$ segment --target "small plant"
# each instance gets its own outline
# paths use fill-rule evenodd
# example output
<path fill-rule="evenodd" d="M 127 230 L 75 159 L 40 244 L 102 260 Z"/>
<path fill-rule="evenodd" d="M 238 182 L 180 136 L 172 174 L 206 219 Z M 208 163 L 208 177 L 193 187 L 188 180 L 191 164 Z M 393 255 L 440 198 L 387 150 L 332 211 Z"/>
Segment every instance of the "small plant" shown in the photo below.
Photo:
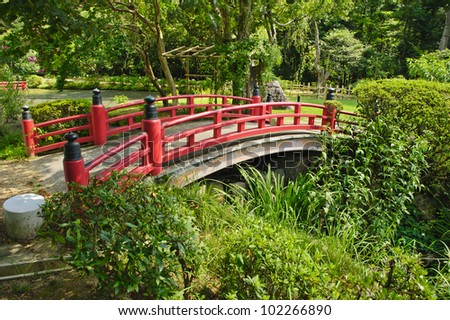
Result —
<path fill-rule="evenodd" d="M 24 91 L 19 88 L 14 88 L 13 79 L 13 75 L 7 65 L 0 65 L 0 74 L 2 74 L 4 80 L 8 82 L 7 88 L 0 88 L 0 126 L 9 123 L 15 123 L 19 118 L 22 106 L 26 105 L 25 104 L 26 98 Z"/>

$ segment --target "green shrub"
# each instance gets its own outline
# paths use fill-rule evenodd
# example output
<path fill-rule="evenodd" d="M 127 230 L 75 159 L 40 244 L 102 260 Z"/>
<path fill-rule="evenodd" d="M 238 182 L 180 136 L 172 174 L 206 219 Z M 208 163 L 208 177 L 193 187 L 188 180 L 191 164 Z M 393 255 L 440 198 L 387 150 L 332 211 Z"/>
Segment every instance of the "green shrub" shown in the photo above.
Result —
<path fill-rule="evenodd" d="M 436 195 L 450 206 L 450 145 L 447 141 L 450 141 L 450 84 L 419 80 L 392 79 L 392 80 L 365 81 L 358 84 L 354 91 L 358 98 L 360 113 L 372 119 L 377 114 L 385 115 L 384 119 L 389 124 L 395 125 L 412 137 L 416 136 L 427 141 L 429 148 L 425 155 L 429 166 L 427 173 L 422 177 L 422 181 L 432 194 Z"/>
<path fill-rule="evenodd" d="M 263 219 L 247 216 L 242 223 L 222 234 L 220 241 L 221 247 L 216 250 L 218 260 L 215 264 L 215 273 L 219 279 L 219 297 L 229 299 L 428 299 L 435 298 L 433 287 L 426 279 L 426 271 L 421 265 L 419 257 L 405 253 L 396 247 L 389 253 L 383 253 L 384 260 L 380 259 L 378 265 L 365 263 L 353 255 L 350 248 L 337 237 L 311 237 L 301 231 L 267 222 Z"/>
<path fill-rule="evenodd" d="M 25 158 L 25 150 L 23 142 L 22 132 L 20 127 L 12 125 L 5 125 L 0 128 L 0 159 L 18 159 Z"/>
<path fill-rule="evenodd" d="M 31 75 L 27 77 L 27 83 L 29 88 L 37 88 L 42 85 L 44 81 L 43 78 L 43 77 L 36 75 Z"/>
<path fill-rule="evenodd" d="M 385 122 L 383 117 L 379 117 L 362 125 L 366 128 L 355 136 L 345 137 L 339 137 L 335 135 L 325 140 L 325 148 L 314 172 L 310 174 L 311 184 L 315 186 L 308 195 L 314 199 L 313 208 L 304 210 L 309 213 L 305 223 L 312 219 L 315 225 L 320 224 L 323 231 L 329 234 L 337 235 L 345 229 L 356 237 L 370 236 L 385 241 L 390 241 L 394 240 L 398 226 L 402 218 L 409 213 L 407 206 L 412 203 L 414 193 L 420 189 L 420 176 L 425 164 L 423 153 L 423 147 L 419 140 L 412 140 L 408 134 L 401 131 L 393 125 Z M 300 215 L 300 220 L 306 219 Z"/>
<path fill-rule="evenodd" d="M 21 108 L 25 105 L 26 99 L 25 92 L 19 88 L 15 88 L 12 82 L 14 79 L 13 74 L 12 74 L 8 65 L 4 64 L 5 65 L 0 65 L 0 73 L 1 81 L 6 81 L 11 82 L 4 88 L 0 88 L 0 125 L 4 125 L 6 123 L 13 123 L 17 121 L 21 112 Z"/>
<path fill-rule="evenodd" d="M 416 59 L 411 58 L 407 59 L 408 67 L 408 74 L 412 77 L 433 81 L 444 82 L 450 82 L 450 49 L 446 49 L 442 51 L 436 51 L 424 54 L 420 57 Z"/>
<path fill-rule="evenodd" d="M 86 99 L 75 100 L 71 99 L 67 99 L 65 100 L 58 100 L 50 102 L 44 102 L 30 107 L 31 114 L 36 124 L 55 119 L 67 117 L 75 115 L 90 113 L 91 102 Z M 43 134 L 45 133 L 77 126 L 88 124 L 88 119 L 80 119 L 56 124 L 43 128 L 39 128 L 39 134 Z M 40 146 L 57 142 L 64 141 L 64 135 L 45 138 L 39 142 Z M 80 137 L 89 135 L 89 130 L 83 130 L 77 132 Z"/>
<path fill-rule="evenodd" d="M 49 102 L 45 102 L 35 105 L 30 108 L 31 113 L 35 123 L 39 123 L 51 120 L 70 116 L 74 115 L 90 113 L 91 101 L 86 99 L 81 99 L 77 100 L 71 99 L 64 100 L 58 100 Z"/>
<path fill-rule="evenodd" d="M 0 124 L 9 123 L 15 123 L 19 118 L 20 113 L 21 115 L 22 108 L 25 104 L 26 98 L 23 90 L 18 88 L 14 89 L 12 84 L 7 86 L 6 90 L 0 87 Z"/>
<path fill-rule="evenodd" d="M 122 298 L 126 297 L 159 299 L 179 297 L 188 297 L 191 283 L 197 273 L 201 260 L 202 248 L 192 212 L 184 203 L 183 197 L 176 191 L 164 185 L 150 184 L 133 177 L 114 174 L 107 182 L 93 181 L 89 187 L 73 187 L 70 192 L 53 194 L 43 208 L 43 215 L 46 221 L 44 231 L 50 234 L 56 242 L 61 243 L 70 254 L 68 262 L 77 269 L 93 275 L 97 278 L 99 286 L 103 293 L 112 296 Z"/>

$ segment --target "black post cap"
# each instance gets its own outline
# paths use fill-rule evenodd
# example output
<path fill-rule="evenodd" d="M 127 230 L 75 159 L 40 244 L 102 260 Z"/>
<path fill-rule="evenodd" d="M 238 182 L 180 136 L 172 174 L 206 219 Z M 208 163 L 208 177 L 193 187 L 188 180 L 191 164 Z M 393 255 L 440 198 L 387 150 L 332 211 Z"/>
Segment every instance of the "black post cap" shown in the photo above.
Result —
<path fill-rule="evenodd" d="M 335 94 L 336 90 L 333 88 L 328 88 L 328 94 L 327 92 L 326 100 L 335 100 Z"/>
<path fill-rule="evenodd" d="M 144 119 L 149 120 L 154 119 L 158 119 L 158 114 L 156 106 L 155 107 L 156 98 L 150 95 L 146 97 L 145 96 L 144 100 L 146 103 L 144 107 Z"/>
<path fill-rule="evenodd" d="M 300 93 L 297 97 L 297 102 L 301 102 L 301 96 Z"/>
<path fill-rule="evenodd" d="M 254 85 L 253 96 L 260 96 L 260 92 L 258 84 L 256 84 Z"/>
<path fill-rule="evenodd" d="M 102 105 L 102 99 L 101 94 L 100 96 L 101 90 L 97 88 L 91 91 L 93 92 L 92 103 L 94 105 Z"/>
<path fill-rule="evenodd" d="M 67 141 L 64 146 L 64 161 L 73 161 L 82 159 L 80 143 L 79 143 L 75 141 L 79 138 L 77 134 L 73 132 L 69 132 L 64 135 L 65 140 Z"/>
<path fill-rule="evenodd" d="M 273 102 L 273 95 L 269 92 L 267 96 L 267 102 Z"/>
<path fill-rule="evenodd" d="M 22 113 L 22 120 L 32 120 L 32 116 L 30 111 L 29 110 L 29 106 L 23 106 L 22 109 L 23 110 Z"/>

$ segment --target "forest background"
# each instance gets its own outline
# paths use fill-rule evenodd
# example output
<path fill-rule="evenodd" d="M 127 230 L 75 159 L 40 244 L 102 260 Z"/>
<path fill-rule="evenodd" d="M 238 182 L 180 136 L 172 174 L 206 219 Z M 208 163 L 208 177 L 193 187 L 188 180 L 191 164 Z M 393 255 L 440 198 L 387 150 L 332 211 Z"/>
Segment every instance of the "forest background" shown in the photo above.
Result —
<path fill-rule="evenodd" d="M 2 80 L 11 77 L 35 80 L 39 86 L 41 81 L 37 76 L 56 77 L 55 87 L 62 90 L 67 84 L 67 79 L 93 77 L 99 80 L 100 76 L 135 76 L 146 77 L 154 90 L 161 95 L 176 94 L 179 89 L 175 80 L 184 78 L 186 73 L 192 74 L 190 78 L 206 82 L 211 92 L 219 92 L 228 83 L 235 95 L 249 95 L 253 83 L 263 84 L 276 78 L 301 82 L 315 82 L 320 88 L 327 85 L 349 86 L 362 79 L 378 79 L 398 76 L 413 77 L 424 74 L 413 67 L 415 60 L 424 55 L 444 50 L 449 46 L 450 28 L 450 4 L 448 0 L 302 0 L 298 1 L 260 0 L 231 0 L 74 1 L 47 1 L 3 1 L 0 5 L 3 14 L 0 20 L 0 62 L 3 66 Z M 439 73 L 449 73 L 445 68 Z"/>

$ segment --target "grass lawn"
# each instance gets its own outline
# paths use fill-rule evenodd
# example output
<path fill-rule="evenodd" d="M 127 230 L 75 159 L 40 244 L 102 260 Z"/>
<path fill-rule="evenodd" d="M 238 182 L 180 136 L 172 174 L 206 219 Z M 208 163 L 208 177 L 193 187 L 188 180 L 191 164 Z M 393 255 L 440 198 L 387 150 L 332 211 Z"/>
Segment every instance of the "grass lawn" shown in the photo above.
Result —
<path fill-rule="evenodd" d="M 357 102 L 356 98 L 348 98 L 344 99 L 335 99 L 343 104 L 343 109 L 346 111 L 355 112 L 357 106 Z M 325 100 L 320 98 L 317 98 L 317 96 L 308 96 L 304 95 L 306 96 L 301 96 L 301 102 L 318 104 L 323 105 L 323 104 Z M 288 96 L 289 101 L 297 101 L 297 96 Z"/>

